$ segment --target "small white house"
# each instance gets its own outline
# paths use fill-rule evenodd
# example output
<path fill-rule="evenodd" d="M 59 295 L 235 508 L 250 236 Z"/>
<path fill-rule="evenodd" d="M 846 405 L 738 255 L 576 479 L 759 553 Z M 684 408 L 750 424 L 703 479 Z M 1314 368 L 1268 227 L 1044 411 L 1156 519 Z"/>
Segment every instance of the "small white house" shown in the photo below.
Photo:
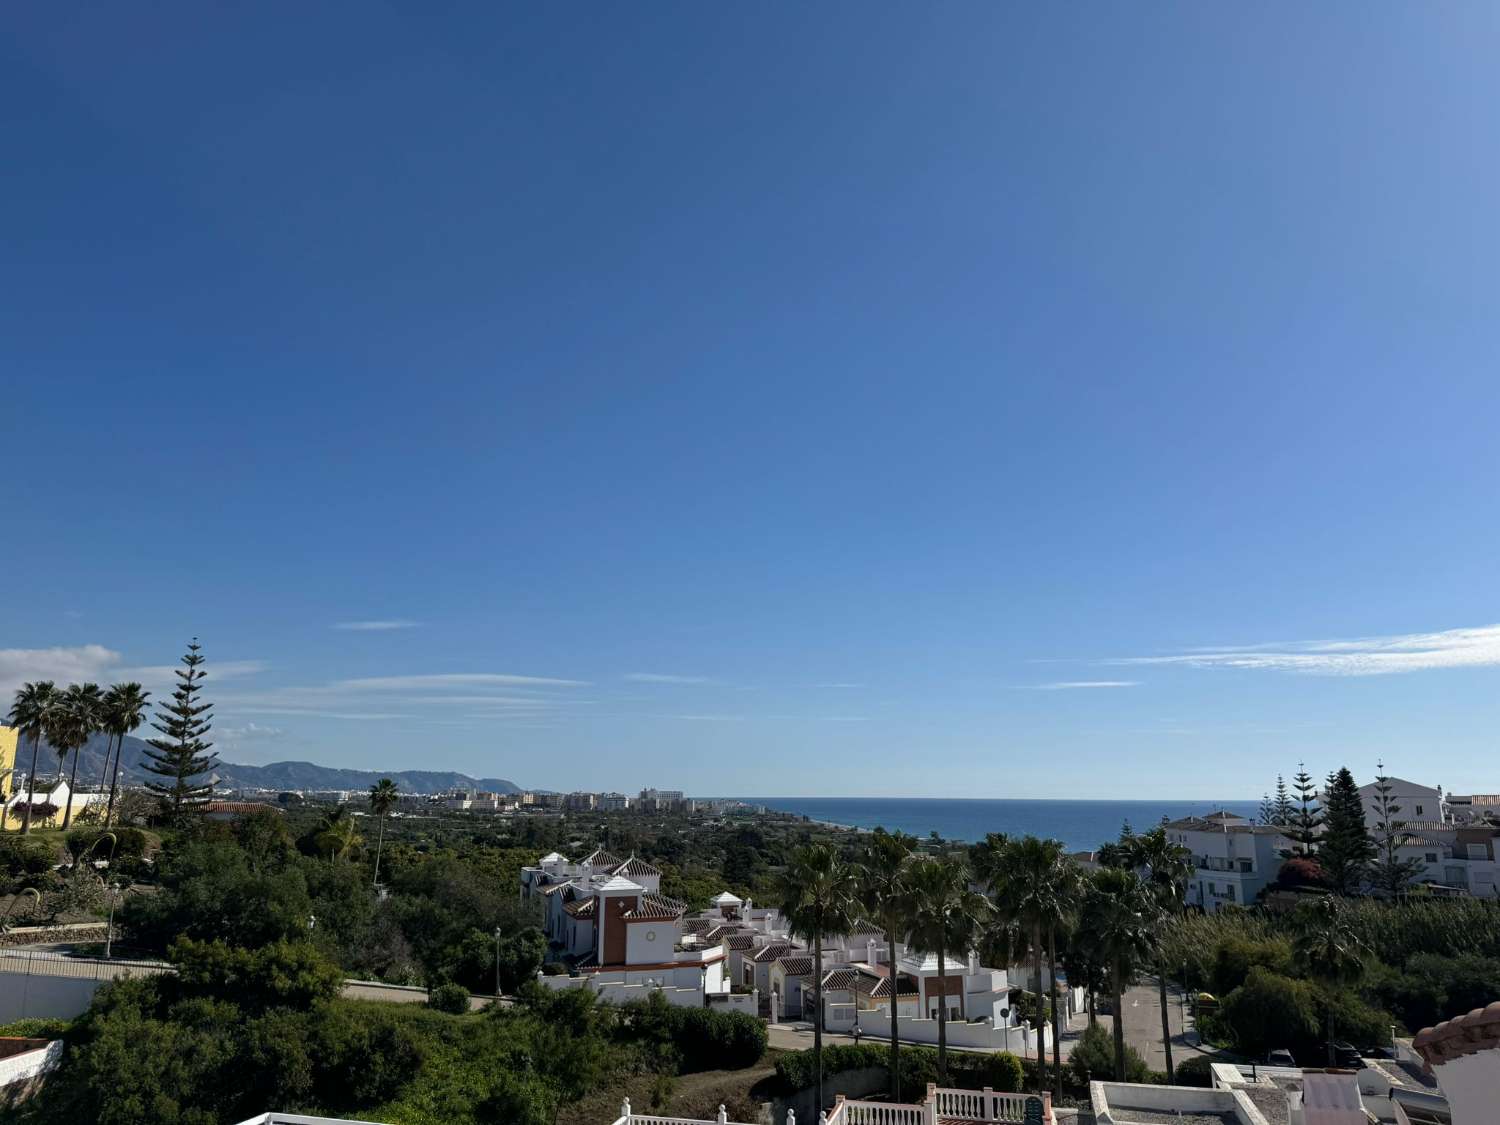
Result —
<path fill-rule="evenodd" d="M 1391 804 L 1390 821 L 1400 824 L 1427 822 L 1452 823 L 1453 817 L 1449 804 L 1440 787 L 1431 787 L 1394 777 L 1388 777 L 1386 781 L 1388 788 L 1387 798 Z M 1358 792 L 1362 801 L 1367 828 L 1374 832 L 1384 817 L 1378 783 L 1370 783 L 1359 788 Z"/>

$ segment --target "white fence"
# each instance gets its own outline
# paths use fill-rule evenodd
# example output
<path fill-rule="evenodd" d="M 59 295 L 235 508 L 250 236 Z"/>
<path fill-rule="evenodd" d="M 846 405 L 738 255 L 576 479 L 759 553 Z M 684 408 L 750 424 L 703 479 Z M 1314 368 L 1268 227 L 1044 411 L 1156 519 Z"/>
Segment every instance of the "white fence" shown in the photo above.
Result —
<path fill-rule="evenodd" d="M 758 1017 L 759 1011 L 758 989 L 748 993 L 711 993 L 707 995 L 708 1005 L 719 1010 L 743 1012 Z"/>
<path fill-rule="evenodd" d="M 929 1083 L 927 1096 L 920 1105 L 848 1100 L 840 1096 L 822 1125 L 936 1125 L 943 1119 L 972 1122 L 1022 1125 L 1026 1120 L 1027 1102 L 1035 1102 L 1044 1123 L 1054 1122 L 1049 1093 L 1037 1098 L 1022 1094 L 999 1092 L 986 1088 L 978 1091 L 936 1087 Z"/>
<path fill-rule="evenodd" d="M 952 1047 L 1008 1051 L 1022 1057 L 1035 1056 L 1037 1035 L 1033 1029 L 1023 1026 L 996 1026 L 990 1023 L 947 1020 L 945 1030 L 946 1043 Z M 902 1041 L 921 1044 L 934 1045 L 938 1042 L 938 1023 L 936 1019 L 899 1016 L 897 1035 Z M 861 1009 L 856 1016 L 861 1034 L 879 1037 L 889 1036 L 890 1017 L 888 1008 Z M 1049 1027 L 1044 1029 L 1042 1039 L 1044 1050 L 1051 1046 L 1051 1031 Z"/>

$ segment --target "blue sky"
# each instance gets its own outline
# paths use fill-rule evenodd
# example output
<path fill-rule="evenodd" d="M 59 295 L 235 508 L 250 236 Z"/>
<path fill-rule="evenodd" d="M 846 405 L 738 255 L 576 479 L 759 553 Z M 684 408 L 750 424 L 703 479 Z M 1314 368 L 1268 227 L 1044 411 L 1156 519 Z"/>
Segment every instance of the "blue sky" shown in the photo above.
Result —
<path fill-rule="evenodd" d="M 301 758 L 374 768 L 444 766 L 551 788 L 670 786 L 700 793 L 1256 798 L 1282 770 L 1375 767 L 1460 790 L 1499 791 L 1500 666 L 1497 264 L 1500 260 L 1500 15 L 1493 7 L 1132 5 L 359 5 L 36 7 L 13 15 L 0 41 L 6 240 L 0 259 L 6 581 L 0 585 L 0 691 L 34 675 L 161 678 L 194 633 L 216 668 L 219 750 L 234 762 Z"/>

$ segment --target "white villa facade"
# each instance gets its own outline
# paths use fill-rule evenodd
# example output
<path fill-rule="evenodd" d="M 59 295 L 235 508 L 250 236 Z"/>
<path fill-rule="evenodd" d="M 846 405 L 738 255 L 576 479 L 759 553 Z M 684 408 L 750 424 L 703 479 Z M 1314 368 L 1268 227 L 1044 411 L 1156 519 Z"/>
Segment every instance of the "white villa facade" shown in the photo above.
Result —
<path fill-rule="evenodd" d="M 1226 905 L 1250 905 L 1275 878 L 1285 857 L 1291 853 L 1293 845 L 1282 827 L 1252 824 L 1248 819 L 1226 812 L 1216 812 L 1207 817 L 1191 817 L 1169 822 L 1164 826 L 1170 841 L 1187 849 L 1191 856 L 1194 870 L 1187 887 L 1187 904 L 1211 913 Z"/>
<path fill-rule="evenodd" d="M 1391 805 L 1390 818 L 1393 823 L 1434 822 L 1445 824 L 1452 823 L 1453 813 L 1441 787 L 1431 787 L 1394 777 L 1388 777 L 1385 782 L 1388 787 L 1387 797 Z M 1382 821 L 1381 798 L 1377 782 L 1360 786 L 1358 792 L 1364 807 L 1365 822 L 1368 829 L 1374 832 Z"/>

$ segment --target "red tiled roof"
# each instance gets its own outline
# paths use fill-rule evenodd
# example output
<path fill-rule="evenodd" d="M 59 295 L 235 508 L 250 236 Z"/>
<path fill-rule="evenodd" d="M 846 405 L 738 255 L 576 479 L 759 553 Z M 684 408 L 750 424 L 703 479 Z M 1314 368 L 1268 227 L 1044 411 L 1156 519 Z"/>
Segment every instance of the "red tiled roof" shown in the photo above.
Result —
<path fill-rule="evenodd" d="M 612 868 L 620 865 L 622 861 L 602 849 L 598 849 L 580 861 L 580 865 L 588 865 L 596 868 L 601 867 L 608 867 Z"/>
<path fill-rule="evenodd" d="M 811 974 L 813 970 L 813 957 L 805 955 L 795 955 L 779 958 L 778 963 L 786 976 L 806 976 Z"/>
<path fill-rule="evenodd" d="M 889 977 L 883 977 L 876 981 L 869 977 L 862 974 L 856 985 L 857 990 L 863 992 L 868 990 L 868 994 L 873 998 L 889 997 L 891 993 L 891 982 Z M 918 995 L 918 990 L 911 978 L 902 976 L 898 985 L 898 996 Z"/>
<path fill-rule="evenodd" d="M 764 963 L 774 961 L 791 952 L 793 948 L 790 943 L 774 943 L 762 947 L 750 959 L 757 963 Z"/>
<path fill-rule="evenodd" d="M 823 987 L 827 989 L 844 990 L 853 988 L 861 975 L 857 970 L 850 968 L 841 968 L 830 971 L 826 974 L 823 981 Z"/>
<path fill-rule="evenodd" d="M 629 878 L 641 876 L 661 875 L 661 871 L 652 865 L 634 856 L 632 856 L 613 870 L 612 874 Z"/>
<path fill-rule="evenodd" d="M 626 919 L 657 919 L 664 920 L 680 918 L 686 909 L 686 904 L 682 902 L 654 892 L 647 892 L 641 896 L 639 904 L 635 909 L 626 912 L 621 916 Z"/>
<path fill-rule="evenodd" d="M 565 912 L 577 919 L 593 918 L 596 900 L 592 897 L 569 903 L 564 907 Z"/>
<path fill-rule="evenodd" d="M 713 920 L 704 918 L 689 918 L 683 922 L 683 932 L 687 934 L 707 934 L 719 924 Z"/>
<path fill-rule="evenodd" d="M 1428 1070 L 1449 1060 L 1486 1050 L 1500 1048 L 1500 999 L 1482 1008 L 1477 1008 L 1464 1015 L 1422 1030 L 1413 1038 L 1413 1048 L 1422 1055 Z"/>
<path fill-rule="evenodd" d="M 755 948 L 756 935 L 752 933 L 735 933 L 728 936 L 728 948 L 732 950 L 749 950 Z"/>
<path fill-rule="evenodd" d="M 213 801 L 209 801 L 200 806 L 201 810 L 206 813 L 225 813 L 241 815 L 263 810 L 269 810 L 283 815 L 284 810 L 278 806 L 263 802 Z"/>

